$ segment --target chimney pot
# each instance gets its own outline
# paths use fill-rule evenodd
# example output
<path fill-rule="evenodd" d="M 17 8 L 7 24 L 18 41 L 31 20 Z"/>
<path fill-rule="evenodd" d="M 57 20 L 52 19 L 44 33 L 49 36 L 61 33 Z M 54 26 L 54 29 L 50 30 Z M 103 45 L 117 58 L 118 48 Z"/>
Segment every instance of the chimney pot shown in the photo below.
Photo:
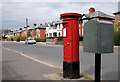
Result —
<path fill-rule="evenodd" d="M 91 13 L 95 12 L 95 8 L 90 8 L 89 11 L 89 13 Z"/>
<path fill-rule="evenodd" d="M 29 27 L 29 25 L 26 26 Z"/>
<path fill-rule="evenodd" d="M 47 23 L 44 24 L 47 25 Z"/>
<path fill-rule="evenodd" d="M 34 24 L 35 27 L 37 24 Z"/>
<path fill-rule="evenodd" d="M 40 26 L 42 25 L 41 23 Z"/>

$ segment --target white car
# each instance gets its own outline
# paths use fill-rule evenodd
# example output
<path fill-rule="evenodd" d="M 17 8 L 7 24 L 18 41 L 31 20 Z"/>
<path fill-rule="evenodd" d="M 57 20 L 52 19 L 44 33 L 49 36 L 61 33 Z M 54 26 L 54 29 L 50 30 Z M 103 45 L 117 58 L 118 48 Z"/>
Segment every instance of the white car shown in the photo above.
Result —
<path fill-rule="evenodd" d="M 28 38 L 25 40 L 25 44 L 36 44 L 36 41 L 32 38 Z"/>

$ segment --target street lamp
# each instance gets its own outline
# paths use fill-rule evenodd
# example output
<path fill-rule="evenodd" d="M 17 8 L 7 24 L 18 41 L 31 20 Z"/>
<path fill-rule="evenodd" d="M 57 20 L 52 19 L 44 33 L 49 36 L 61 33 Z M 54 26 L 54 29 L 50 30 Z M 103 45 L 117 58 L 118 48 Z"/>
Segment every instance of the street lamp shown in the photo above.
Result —
<path fill-rule="evenodd" d="M 28 34 L 28 18 L 26 18 L 26 38 L 28 38 L 27 32 Z"/>
<path fill-rule="evenodd" d="M 28 38 L 28 34 L 27 36 L 28 32 L 28 27 L 26 27 L 26 38 Z"/>

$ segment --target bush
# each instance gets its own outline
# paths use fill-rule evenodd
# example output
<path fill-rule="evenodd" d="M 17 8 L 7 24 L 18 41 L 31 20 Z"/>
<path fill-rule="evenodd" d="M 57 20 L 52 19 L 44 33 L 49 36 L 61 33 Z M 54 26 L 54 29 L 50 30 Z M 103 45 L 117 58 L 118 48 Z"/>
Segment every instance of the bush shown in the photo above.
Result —
<path fill-rule="evenodd" d="M 63 41 L 63 37 L 56 37 L 58 38 L 58 42 L 59 42 Z"/>
<path fill-rule="evenodd" d="M 18 42 L 20 42 L 20 37 L 18 36 L 16 40 Z"/>
<path fill-rule="evenodd" d="M 46 39 L 44 38 L 33 38 L 37 41 L 35 42 L 46 42 Z"/>
<path fill-rule="evenodd" d="M 8 37 L 4 40 L 8 41 L 10 39 Z"/>
<path fill-rule="evenodd" d="M 16 41 L 16 37 L 15 38 L 14 36 L 13 41 Z"/>
<path fill-rule="evenodd" d="M 3 41 L 6 39 L 2 38 L 2 42 Z"/>
<path fill-rule="evenodd" d="M 13 41 L 13 39 L 12 37 L 10 41 Z"/>
<path fill-rule="evenodd" d="M 27 33 L 27 37 L 32 37 L 31 32 L 28 31 Z"/>
<path fill-rule="evenodd" d="M 27 36 L 21 36 L 20 39 L 20 41 L 25 41 L 26 37 Z"/>

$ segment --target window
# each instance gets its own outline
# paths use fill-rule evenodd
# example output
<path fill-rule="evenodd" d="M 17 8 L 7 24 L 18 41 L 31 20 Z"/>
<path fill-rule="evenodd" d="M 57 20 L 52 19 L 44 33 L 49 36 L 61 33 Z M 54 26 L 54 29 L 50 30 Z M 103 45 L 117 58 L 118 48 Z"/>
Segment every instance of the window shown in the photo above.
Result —
<path fill-rule="evenodd" d="M 60 31 L 59 33 L 59 37 L 61 35 Z"/>
<path fill-rule="evenodd" d="M 37 37 L 40 37 L 40 34 L 37 34 Z"/>
<path fill-rule="evenodd" d="M 57 36 L 57 32 L 54 32 L 53 35 L 53 37 Z"/>
<path fill-rule="evenodd" d="M 52 33 L 49 33 L 49 37 L 52 37 Z"/>

